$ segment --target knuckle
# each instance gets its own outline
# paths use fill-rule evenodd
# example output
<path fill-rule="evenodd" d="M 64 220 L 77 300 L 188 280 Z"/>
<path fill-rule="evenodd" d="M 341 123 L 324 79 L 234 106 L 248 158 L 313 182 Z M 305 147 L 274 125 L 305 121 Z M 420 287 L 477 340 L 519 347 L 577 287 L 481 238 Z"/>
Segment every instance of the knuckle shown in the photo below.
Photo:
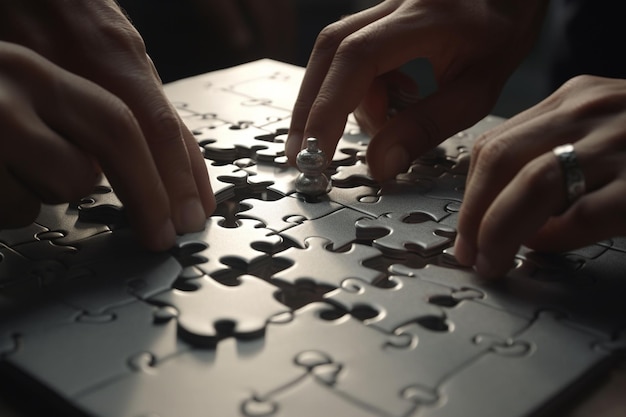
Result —
<path fill-rule="evenodd" d="M 327 26 L 320 31 L 315 42 L 315 50 L 320 51 L 334 51 L 337 49 L 344 37 L 343 33 L 343 29 L 344 25 L 342 21 L 338 21 Z"/>
<path fill-rule="evenodd" d="M 342 41 L 339 46 L 337 52 L 337 58 L 346 62 L 360 62 L 372 54 L 372 46 L 374 43 L 374 39 L 376 35 L 376 31 L 371 28 L 367 30 L 360 30 L 351 34 Z"/>
<path fill-rule="evenodd" d="M 481 167 L 484 170 L 497 172 L 511 164 L 515 159 L 514 155 L 510 155 L 508 143 L 505 140 L 492 138 L 486 134 L 479 137 L 474 145 L 474 155 L 477 160 L 477 167 Z"/>
<path fill-rule="evenodd" d="M 165 104 L 158 107 L 153 114 L 153 124 L 156 134 L 148 139 L 152 143 L 162 144 L 177 143 L 182 141 L 182 136 L 181 127 L 179 119 L 171 107 Z"/>
<path fill-rule="evenodd" d="M 616 80 L 612 80 L 589 75 L 581 75 L 568 80 L 554 95 L 560 102 L 565 112 L 575 119 L 579 119 L 598 116 L 623 110 L 626 97 L 625 91 L 616 84 Z"/>
<path fill-rule="evenodd" d="M 135 28 L 125 19 L 103 19 L 99 21 L 98 31 L 91 32 L 99 38 L 99 43 L 106 45 L 114 50 L 127 51 L 131 51 L 140 56 L 146 55 L 146 46 L 141 36 Z"/>

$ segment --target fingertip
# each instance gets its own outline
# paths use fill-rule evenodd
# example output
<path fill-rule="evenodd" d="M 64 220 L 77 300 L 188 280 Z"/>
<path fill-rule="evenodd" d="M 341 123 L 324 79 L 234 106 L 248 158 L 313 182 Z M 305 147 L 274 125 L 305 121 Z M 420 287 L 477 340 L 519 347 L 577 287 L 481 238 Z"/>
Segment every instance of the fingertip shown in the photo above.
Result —
<path fill-rule="evenodd" d="M 462 265 L 467 266 L 473 266 L 476 262 L 476 250 L 463 235 L 457 234 L 454 246 L 454 254 L 457 261 Z"/>
<path fill-rule="evenodd" d="M 204 206 L 201 204 L 200 200 L 196 198 L 192 198 L 179 206 L 174 216 L 175 220 L 174 219 L 175 230 L 180 234 L 196 232 L 203 229 L 207 218 Z"/>
<path fill-rule="evenodd" d="M 145 233 L 140 233 L 140 237 L 145 247 L 153 251 L 159 252 L 168 250 L 173 247 L 176 241 L 176 233 L 174 225 L 171 219 L 168 218 L 159 229 L 154 229 L 153 234 Z"/>
<path fill-rule="evenodd" d="M 398 174 L 407 170 L 411 163 L 411 158 L 409 152 L 402 145 L 396 144 L 381 152 L 370 151 L 373 148 L 368 149 L 367 158 L 368 156 L 368 164 L 373 177 L 379 182 L 383 182 L 395 178 Z"/>

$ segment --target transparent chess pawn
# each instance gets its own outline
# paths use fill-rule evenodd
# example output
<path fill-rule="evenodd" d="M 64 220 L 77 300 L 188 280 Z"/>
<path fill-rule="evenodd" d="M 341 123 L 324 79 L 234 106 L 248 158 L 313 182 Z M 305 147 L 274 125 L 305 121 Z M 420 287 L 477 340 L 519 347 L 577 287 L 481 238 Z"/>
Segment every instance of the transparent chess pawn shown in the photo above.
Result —
<path fill-rule="evenodd" d="M 330 190 L 331 186 L 330 182 L 323 172 L 326 166 L 327 162 L 325 154 L 318 148 L 318 142 L 316 138 L 307 138 L 307 148 L 302 150 L 297 156 L 296 162 L 297 166 L 301 173 L 297 178 L 295 183 L 296 191 L 305 195 L 313 197 L 321 195 L 326 193 Z"/>

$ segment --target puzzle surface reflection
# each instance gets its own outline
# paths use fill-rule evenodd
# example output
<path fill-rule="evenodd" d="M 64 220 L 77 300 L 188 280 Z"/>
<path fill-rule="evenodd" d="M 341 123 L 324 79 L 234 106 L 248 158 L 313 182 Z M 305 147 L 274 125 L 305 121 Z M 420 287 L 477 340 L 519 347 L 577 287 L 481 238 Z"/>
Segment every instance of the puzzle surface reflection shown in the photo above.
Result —
<path fill-rule="evenodd" d="M 566 254 L 547 256 L 522 249 L 508 277 L 488 284 L 455 263 L 452 250 L 471 146 L 481 132 L 503 121 L 491 116 L 423 156 L 393 182 L 378 184 L 370 177 L 364 158 L 368 140 L 351 117 L 326 173 L 334 185 L 328 194 L 306 199 L 295 191 L 298 170 L 285 164 L 284 142 L 303 69 L 267 59 L 169 84 L 165 89 L 202 149 L 219 205 L 202 232 L 180 236 L 172 252 L 157 254 L 139 248 L 125 221 L 123 208 L 105 179 L 90 196 L 74 204 L 44 207 L 35 224 L 22 229 L 0 231 L 0 345 L 2 378 L 20 380 L 25 389 L 40 388 L 77 412 L 92 416 L 318 416 L 322 415 L 402 417 L 453 416 L 533 416 L 558 397 L 567 399 L 569 389 L 626 347 L 625 289 L 626 239 L 606 241 Z"/>

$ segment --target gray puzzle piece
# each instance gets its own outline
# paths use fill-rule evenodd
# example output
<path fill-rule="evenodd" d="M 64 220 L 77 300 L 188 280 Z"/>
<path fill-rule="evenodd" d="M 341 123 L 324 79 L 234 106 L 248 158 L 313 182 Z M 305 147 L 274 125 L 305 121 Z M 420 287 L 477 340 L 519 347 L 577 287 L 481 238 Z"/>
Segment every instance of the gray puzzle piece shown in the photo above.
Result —
<path fill-rule="evenodd" d="M 534 414 L 560 395 L 574 382 L 583 378 L 589 370 L 607 359 L 607 353 L 592 348 L 596 336 L 582 332 L 561 322 L 552 314 L 544 313 L 531 325 L 517 335 L 515 341 L 493 345 L 489 352 L 467 366 L 461 369 L 441 385 L 442 401 L 434 407 L 421 409 L 418 415 L 422 417 L 436 416 L 441 417 L 468 416 L 467 402 L 472 403 L 472 414 L 489 417 L 502 416 L 520 417 Z M 476 398 L 490 399 L 487 401 L 475 401 Z M 515 379 L 515 384 L 511 384 L 511 378 Z"/>
<path fill-rule="evenodd" d="M 372 410 L 363 408 L 343 397 L 333 390 L 334 385 L 341 376 L 343 369 L 341 364 L 333 363 L 331 358 L 321 361 L 324 357 L 320 352 L 302 352 L 294 361 L 299 365 L 308 367 L 308 372 L 294 381 L 279 387 L 266 396 L 250 398 L 243 403 L 241 408 L 245 417 L 278 417 L 282 416 L 317 417 L 322 414 L 335 415 L 347 417 L 371 417 L 379 415 Z M 311 360 L 306 356 L 312 356 L 320 362 L 311 365 L 299 363 L 303 359 L 307 362 Z"/>
<path fill-rule="evenodd" d="M 102 175 L 100 180 L 91 194 L 81 200 L 78 206 L 79 218 L 84 221 L 89 222 L 93 222 L 103 224 L 118 224 L 124 221 L 123 212 L 124 208 L 122 203 L 114 192 L 112 187 L 106 177 Z"/>
<path fill-rule="evenodd" d="M 180 336 L 194 345 L 205 346 L 214 346 L 219 338 L 231 335 L 241 338 L 257 337 L 263 334 L 265 327 L 271 316 L 290 311 L 287 307 L 275 300 L 275 295 L 279 289 L 254 276 L 245 275 L 238 278 L 239 285 L 233 287 L 223 285 L 208 277 L 202 277 L 193 281 L 187 281 L 188 284 L 195 284 L 196 288 L 192 291 L 184 291 L 175 289 L 152 297 L 150 301 L 156 303 L 171 306 L 177 309 L 179 313 L 177 319 Z"/>
<path fill-rule="evenodd" d="M 78 252 L 63 257 L 63 262 L 67 268 L 59 285 L 48 288 L 56 297 L 75 307 L 93 314 L 98 314 L 113 307 L 149 297 L 170 288 L 176 280 L 183 268 L 170 253 L 157 253 L 148 251 L 139 245 L 131 231 L 126 229 L 98 235 L 80 242 Z"/>
<path fill-rule="evenodd" d="M 270 251 L 275 250 L 283 242 L 279 235 L 270 235 L 272 231 L 263 227 L 263 223 L 250 219 L 238 219 L 236 227 L 226 227 L 224 217 L 214 216 L 207 220 L 204 230 L 200 232 L 183 235 L 178 238 L 178 247 L 183 248 L 190 245 L 195 246 L 202 245 L 201 250 L 194 255 L 197 260 L 197 266 L 207 274 L 210 275 L 229 266 L 234 266 L 244 270 L 250 266 L 268 259 L 268 255 L 263 250 Z"/>
<path fill-rule="evenodd" d="M 278 255 L 286 260 L 294 260 L 292 266 L 276 274 L 271 278 L 295 285 L 300 281 L 311 281 L 318 285 L 325 285 L 338 288 L 343 280 L 351 277 L 360 279 L 371 284 L 385 275 L 379 271 L 363 266 L 363 262 L 383 255 L 379 250 L 361 244 L 352 244 L 346 252 L 333 252 L 327 249 L 332 242 L 327 239 L 319 237 L 310 237 L 305 240 L 305 249 L 291 248 L 282 252 Z M 326 267 L 320 269 L 322 265 Z"/>
<path fill-rule="evenodd" d="M 434 284 L 413 278 L 391 276 L 388 281 L 395 285 L 391 288 L 379 288 L 368 284 L 362 280 L 356 279 L 347 279 L 343 281 L 341 287 L 325 295 L 326 299 L 330 302 L 338 305 L 348 311 L 352 311 L 359 307 L 367 306 L 377 311 L 378 315 L 365 321 L 365 323 L 389 333 L 404 324 L 424 318 L 444 318 L 444 314 L 441 308 L 428 302 L 430 296 L 441 293 L 442 289 L 440 285 Z"/>
<path fill-rule="evenodd" d="M 113 380 L 131 372 L 128 362 L 132 357 L 148 351 L 157 361 L 189 348 L 176 337 L 176 325 L 174 321 L 154 323 L 155 308 L 142 302 L 137 302 L 110 311 L 104 316 L 80 316 L 74 323 L 56 326 L 25 334 L 19 349 L 7 359 L 10 363 L 25 370 L 66 398 L 70 398 L 99 384 Z"/>
<path fill-rule="evenodd" d="M 242 209 L 237 216 L 241 218 L 250 218 L 258 220 L 264 223 L 266 228 L 279 232 L 307 220 L 317 219 L 329 214 L 341 208 L 339 204 L 328 201 L 308 202 L 304 199 L 298 196 L 287 196 L 277 201 L 266 201 L 255 199 L 246 199 L 241 201 Z"/>
<path fill-rule="evenodd" d="M 326 216 L 316 219 L 305 221 L 301 224 L 281 232 L 281 235 L 286 237 L 295 242 L 302 248 L 306 246 L 305 242 L 307 238 L 316 236 L 329 239 L 332 243 L 332 249 L 339 249 L 350 243 L 354 242 L 357 238 L 355 224 L 359 219 L 368 218 L 368 216 L 360 212 L 346 208 L 342 208 Z"/>
<path fill-rule="evenodd" d="M 272 163 L 258 162 L 245 158 L 235 161 L 235 164 L 248 173 L 248 184 L 253 192 L 259 192 L 267 189 L 275 191 L 284 195 L 295 194 L 295 181 L 300 173 L 297 168 L 288 165 L 285 156 L 277 159 Z"/>
<path fill-rule="evenodd" d="M 401 256 L 407 252 L 412 252 L 427 256 L 438 252 L 451 243 L 452 239 L 456 232 L 454 228 L 429 220 L 413 222 L 410 214 L 401 216 L 394 213 L 390 213 L 381 216 L 374 220 L 370 219 L 361 219 L 356 224 L 356 234 L 359 239 L 372 240 L 374 246 L 391 256 Z"/>
<path fill-rule="evenodd" d="M 59 205 L 43 205 L 39 214 L 36 220 L 37 223 L 52 231 L 63 232 L 63 237 L 54 238 L 54 243 L 61 245 L 72 245 L 84 239 L 92 237 L 98 234 L 110 231 L 109 227 L 105 225 L 82 220 L 78 211 L 67 204 Z"/>

